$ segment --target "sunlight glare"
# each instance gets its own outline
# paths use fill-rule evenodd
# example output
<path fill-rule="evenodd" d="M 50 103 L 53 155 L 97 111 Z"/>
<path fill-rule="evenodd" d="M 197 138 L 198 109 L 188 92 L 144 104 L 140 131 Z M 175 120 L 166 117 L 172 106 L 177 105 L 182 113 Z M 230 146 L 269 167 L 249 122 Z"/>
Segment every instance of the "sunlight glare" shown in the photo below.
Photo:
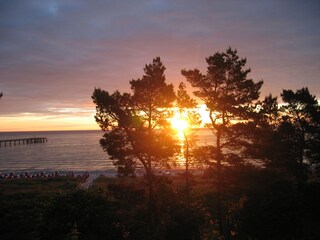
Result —
<path fill-rule="evenodd" d="M 179 138 L 183 138 L 184 134 L 184 132 L 189 126 L 188 122 L 184 119 L 182 115 L 178 113 L 177 112 L 173 118 L 172 118 L 171 122 L 172 128 L 174 128 L 177 132 L 179 136 Z"/>

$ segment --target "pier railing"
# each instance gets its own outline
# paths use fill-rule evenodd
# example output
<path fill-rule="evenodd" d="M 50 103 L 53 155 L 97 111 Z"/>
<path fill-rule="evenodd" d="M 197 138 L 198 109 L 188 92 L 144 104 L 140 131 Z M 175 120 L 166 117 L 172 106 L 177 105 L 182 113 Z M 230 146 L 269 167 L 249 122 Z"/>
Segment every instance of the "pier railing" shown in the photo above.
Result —
<path fill-rule="evenodd" d="M 31 137 L 33 138 L 28 138 L 14 139 L 4 140 L 0 140 L 0 147 L 5 146 L 3 147 L 14 145 L 28 144 L 39 143 L 43 143 L 48 141 L 46 137 Z"/>

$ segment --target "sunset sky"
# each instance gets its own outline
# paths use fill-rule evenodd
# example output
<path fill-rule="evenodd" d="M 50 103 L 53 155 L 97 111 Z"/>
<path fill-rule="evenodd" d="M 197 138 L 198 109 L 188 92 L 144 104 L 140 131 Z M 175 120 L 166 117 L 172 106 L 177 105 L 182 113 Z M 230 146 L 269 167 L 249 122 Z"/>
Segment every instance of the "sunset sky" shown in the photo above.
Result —
<path fill-rule="evenodd" d="M 218 51 L 225 51 L 227 47 L 237 48 L 240 56 L 248 59 L 247 66 L 253 69 L 250 77 L 257 81 L 263 79 L 262 96 L 270 93 L 279 96 L 282 89 L 297 89 L 307 86 L 312 94 L 320 98 L 320 0 L 259 1 L 249 0 L 220 1 L 198 0 L 143 0 L 139 1 L 129 0 L 122 1 L 70 0 L 0 0 L 0 91 L 4 94 L 0 101 L 0 131 L 55 130 L 99 129 L 93 118 L 95 110 L 90 97 L 96 86 L 112 92 L 117 89 L 122 92 L 130 90 L 129 80 L 142 77 L 144 65 L 151 62 L 154 57 L 160 56 L 166 68 L 167 82 L 172 83 L 177 87 L 179 82 L 184 80 L 180 70 L 198 68 L 204 71 L 206 67 L 205 58 Z"/>

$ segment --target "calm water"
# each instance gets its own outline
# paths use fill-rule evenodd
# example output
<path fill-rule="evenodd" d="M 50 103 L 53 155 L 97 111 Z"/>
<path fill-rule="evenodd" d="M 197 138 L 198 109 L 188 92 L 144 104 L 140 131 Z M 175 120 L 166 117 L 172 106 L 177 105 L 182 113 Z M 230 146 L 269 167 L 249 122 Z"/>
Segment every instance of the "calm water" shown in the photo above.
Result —
<path fill-rule="evenodd" d="M 28 144 L 3 147 L 0 148 L 0 172 L 15 171 L 33 171 L 44 170 L 50 171 L 54 170 L 61 171 L 86 171 L 101 170 L 101 171 L 113 169 L 112 162 L 108 160 L 108 156 L 102 149 L 99 144 L 99 140 L 103 134 L 101 131 L 58 131 L 56 132 L 39 132 L 7 133 L 0 133 L 0 139 L 9 139 L 35 137 L 47 137 L 48 141 L 49 142 L 36 144 Z"/>
<path fill-rule="evenodd" d="M 111 161 L 108 156 L 102 149 L 99 144 L 99 139 L 103 136 L 103 131 L 57 131 L 55 132 L 26 132 L 4 133 L 0 133 L 0 140 L 35 137 L 47 137 L 48 142 L 44 143 L 32 144 L 14 145 L 0 148 L 0 173 L 32 171 L 115 171 Z M 201 129 L 198 134 L 201 144 L 209 143 L 212 139 L 212 135 L 209 130 Z"/>

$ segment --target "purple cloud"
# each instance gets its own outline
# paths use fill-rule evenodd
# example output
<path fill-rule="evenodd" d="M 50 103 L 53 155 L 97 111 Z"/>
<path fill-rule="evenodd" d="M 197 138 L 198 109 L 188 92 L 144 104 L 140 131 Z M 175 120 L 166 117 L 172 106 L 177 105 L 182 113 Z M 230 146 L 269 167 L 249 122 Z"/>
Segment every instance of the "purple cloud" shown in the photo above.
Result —
<path fill-rule="evenodd" d="M 177 83 L 185 79 L 179 74 L 182 68 L 199 68 L 205 71 L 205 58 L 217 51 L 223 51 L 229 46 L 237 48 L 240 55 L 248 58 L 248 67 L 252 68 L 252 78 L 256 80 L 264 79 L 263 94 L 273 93 L 278 96 L 283 87 L 295 89 L 308 86 L 312 93 L 320 97 L 320 1 L 315 1 L 237 1 L 181 1 L 150 0 L 138 1 L 92 1 L 84 0 L 62 1 L 47 0 L 11 1 L 0 1 L 0 89 L 5 95 L 0 102 L 0 116 L 17 115 L 26 112 L 49 114 L 58 114 L 51 109 L 74 108 L 92 108 L 90 96 L 95 86 L 110 90 L 130 91 L 129 80 L 143 76 L 143 66 L 151 61 L 156 56 L 160 55 L 167 69 L 166 74 L 169 82 Z M 71 111 L 70 114 L 78 114 Z"/>

